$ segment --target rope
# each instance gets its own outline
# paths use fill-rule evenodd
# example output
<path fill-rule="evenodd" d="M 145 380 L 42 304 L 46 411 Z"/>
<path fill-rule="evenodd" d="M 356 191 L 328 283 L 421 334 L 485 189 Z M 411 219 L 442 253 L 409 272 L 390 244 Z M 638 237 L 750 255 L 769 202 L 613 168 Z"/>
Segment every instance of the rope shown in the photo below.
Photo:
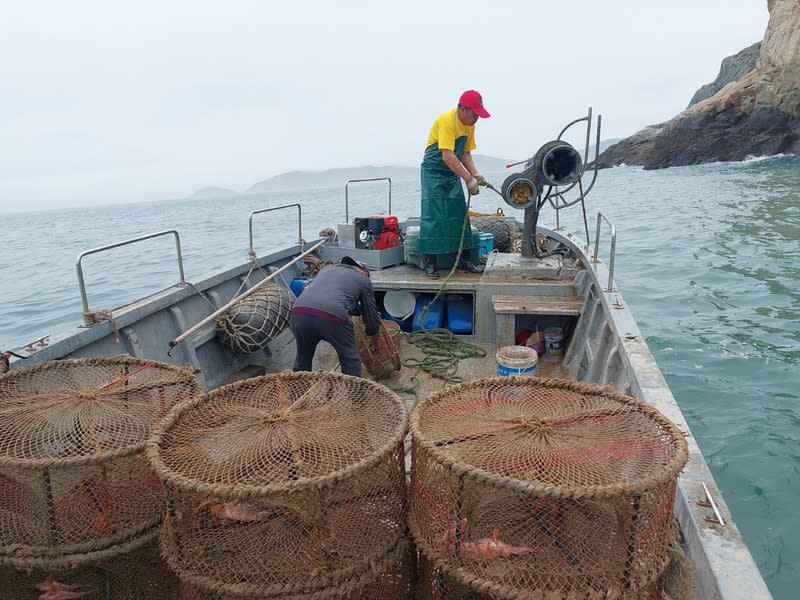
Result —
<path fill-rule="evenodd" d="M 409 358 L 403 361 L 404 366 L 424 371 L 433 377 L 441 379 L 449 383 L 461 383 L 463 378 L 456 374 L 458 367 L 458 363 L 461 359 L 486 356 L 486 350 L 476 345 L 461 341 L 449 330 L 442 328 L 435 329 L 423 329 L 406 334 L 406 338 L 409 343 L 418 347 L 422 353 L 426 355 L 423 359 Z"/>
<path fill-rule="evenodd" d="M 405 339 L 411 344 L 417 346 L 427 356 L 421 360 L 410 357 L 402 362 L 404 366 L 418 369 L 412 378 L 416 383 L 409 388 L 393 390 L 416 394 L 419 383 L 418 375 L 420 371 L 424 371 L 434 377 L 449 383 L 461 383 L 463 377 L 456 375 L 459 359 L 486 356 L 486 351 L 478 346 L 460 340 L 451 332 L 445 328 L 426 329 L 424 323 L 425 316 L 432 305 L 442 295 L 447 283 L 457 270 L 463 247 L 464 235 L 469 219 L 472 194 L 468 192 L 466 208 L 456 260 L 447 275 L 442 281 L 433 299 L 424 307 L 418 319 L 421 329 L 407 334 Z M 487 187 L 494 189 L 488 182 Z"/>

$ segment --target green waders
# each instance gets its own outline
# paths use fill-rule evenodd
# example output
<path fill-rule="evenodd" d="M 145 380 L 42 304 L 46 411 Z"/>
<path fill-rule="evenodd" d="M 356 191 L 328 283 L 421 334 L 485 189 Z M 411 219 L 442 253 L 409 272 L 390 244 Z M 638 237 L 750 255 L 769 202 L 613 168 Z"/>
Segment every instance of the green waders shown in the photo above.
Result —
<path fill-rule="evenodd" d="M 426 149 L 421 168 L 421 219 L 418 246 L 420 254 L 455 254 L 458 250 L 463 232 L 462 256 L 469 257 L 472 246 L 472 235 L 469 221 L 464 225 L 466 214 L 466 204 L 460 178 L 445 164 L 437 144 L 433 144 Z M 456 139 L 454 152 L 460 161 L 467 139 L 467 135 Z"/>

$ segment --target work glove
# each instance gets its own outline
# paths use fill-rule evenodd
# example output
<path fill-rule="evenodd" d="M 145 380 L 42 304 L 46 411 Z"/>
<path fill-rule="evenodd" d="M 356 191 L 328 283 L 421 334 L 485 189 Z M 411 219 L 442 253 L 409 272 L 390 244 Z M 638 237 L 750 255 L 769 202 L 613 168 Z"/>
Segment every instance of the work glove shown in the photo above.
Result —
<path fill-rule="evenodd" d="M 467 188 L 470 195 L 475 195 L 479 194 L 480 189 L 479 188 L 479 184 L 475 176 L 467 182 Z"/>
<path fill-rule="evenodd" d="M 479 186 L 487 186 L 488 184 L 487 180 L 480 174 L 475 172 L 474 177 L 477 182 Z"/>

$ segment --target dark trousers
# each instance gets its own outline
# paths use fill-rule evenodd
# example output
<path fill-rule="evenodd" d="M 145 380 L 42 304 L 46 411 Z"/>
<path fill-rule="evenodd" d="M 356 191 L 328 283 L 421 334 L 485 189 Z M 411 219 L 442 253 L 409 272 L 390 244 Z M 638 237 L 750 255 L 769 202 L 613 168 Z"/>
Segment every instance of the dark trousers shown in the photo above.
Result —
<path fill-rule="evenodd" d="M 325 340 L 332 345 L 337 354 L 341 368 L 343 374 L 362 376 L 362 366 L 355 339 L 354 330 L 352 322 L 338 323 L 306 314 L 292 314 L 292 328 L 295 338 L 297 351 L 293 371 L 312 371 L 312 362 L 318 342 Z"/>

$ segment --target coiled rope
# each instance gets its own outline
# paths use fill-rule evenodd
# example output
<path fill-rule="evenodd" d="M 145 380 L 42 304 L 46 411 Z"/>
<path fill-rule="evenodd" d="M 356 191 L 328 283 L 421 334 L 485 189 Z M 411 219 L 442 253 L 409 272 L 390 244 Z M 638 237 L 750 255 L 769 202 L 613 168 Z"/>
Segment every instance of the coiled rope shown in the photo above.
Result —
<path fill-rule="evenodd" d="M 421 329 L 404 335 L 408 343 L 418 347 L 421 352 L 426 355 L 423 359 L 408 358 L 403 361 L 404 366 L 418 369 L 411 377 L 415 384 L 406 388 L 392 388 L 395 392 L 412 393 L 416 396 L 416 391 L 419 384 L 418 374 L 422 370 L 431 376 L 452 384 L 462 383 L 463 378 L 456 374 L 459 361 L 464 358 L 485 357 L 487 353 L 484 349 L 476 345 L 458 339 L 452 332 L 445 328 L 426 329 L 424 323 L 424 318 L 430 308 L 442 294 L 448 282 L 457 269 L 463 247 L 464 235 L 469 220 L 471 199 L 472 195 L 468 193 L 465 216 L 462 226 L 457 258 L 446 277 L 442 281 L 433 299 L 424 308 L 418 318 Z M 499 191 L 487 183 L 486 186 L 502 196 Z"/>

